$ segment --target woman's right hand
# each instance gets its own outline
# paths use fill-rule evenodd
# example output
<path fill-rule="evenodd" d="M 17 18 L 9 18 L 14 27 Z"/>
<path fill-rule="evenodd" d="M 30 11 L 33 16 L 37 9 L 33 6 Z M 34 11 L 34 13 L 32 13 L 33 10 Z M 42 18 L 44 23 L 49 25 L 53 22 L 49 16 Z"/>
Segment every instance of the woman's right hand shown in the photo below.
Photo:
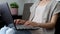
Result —
<path fill-rule="evenodd" d="M 15 19 L 14 22 L 16 24 L 23 24 L 27 21 L 19 19 Z"/>

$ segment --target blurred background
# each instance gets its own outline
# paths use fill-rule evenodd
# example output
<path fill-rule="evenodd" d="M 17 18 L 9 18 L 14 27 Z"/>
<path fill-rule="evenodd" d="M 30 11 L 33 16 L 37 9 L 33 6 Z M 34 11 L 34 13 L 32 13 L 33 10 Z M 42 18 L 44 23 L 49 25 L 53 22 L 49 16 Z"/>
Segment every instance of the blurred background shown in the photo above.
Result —
<path fill-rule="evenodd" d="M 23 13 L 24 4 L 27 3 L 33 3 L 38 0 L 0 0 L 0 3 L 8 2 L 8 3 L 10 7 L 10 3 L 15 2 L 19 5 L 18 14 L 18 15 L 22 15 Z M 58 0 L 58 1 L 59 1 L 60 0 Z"/>
<path fill-rule="evenodd" d="M 23 13 L 24 4 L 27 3 L 33 3 L 38 0 L 0 0 L 0 3 L 8 2 L 8 3 L 10 7 L 10 3 L 15 2 L 17 3 L 19 7 L 18 10 L 18 15 L 22 15 Z"/>

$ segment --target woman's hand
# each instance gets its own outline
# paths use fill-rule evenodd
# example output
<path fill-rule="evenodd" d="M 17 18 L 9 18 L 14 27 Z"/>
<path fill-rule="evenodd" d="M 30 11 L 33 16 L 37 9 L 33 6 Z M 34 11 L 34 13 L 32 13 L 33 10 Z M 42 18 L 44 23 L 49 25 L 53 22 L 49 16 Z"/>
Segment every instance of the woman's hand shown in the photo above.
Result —
<path fill-rule="evenodd" d="M 27 21 L 19 19 L 15 19 L 14 22 L 16 24 L 23 24 Z"/>
<path fill-rule="evenodd" d="M 39 27 L 39 24 L 35 22 L 27 21 L 26 21 L 24 25 L 28 26 Z"/>

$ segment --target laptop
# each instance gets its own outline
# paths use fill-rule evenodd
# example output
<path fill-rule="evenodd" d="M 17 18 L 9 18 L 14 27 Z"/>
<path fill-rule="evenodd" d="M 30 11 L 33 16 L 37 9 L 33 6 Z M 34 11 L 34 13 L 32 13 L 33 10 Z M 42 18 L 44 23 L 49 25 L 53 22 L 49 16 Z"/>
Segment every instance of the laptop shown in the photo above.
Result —
<path fill-rule="evenodd" d="M 22 29 L 29 30 L 27 29 L 32 30 L 36 30 L 40 28 L 38 27 L 34 27 L 30 26 L 20 25 L 16 25 L 16 29 Z"/>
<path fill-rule="evenodd" d="M 11 12 L 7 3 L 2 3 L 4 4 L 0 4 L 2 11 L 1 9 L 1 14 L 3 21 L 5 21 L 8 25 L 12 23 L 17 30 L 19 29 L 23 30 L 21 29 L 31 29 L 29 30 L 34 29 L 39 29 L 39 27 L 33 27 L 21 25 L 15 25 L 14 21 L 12 17 Z"/>

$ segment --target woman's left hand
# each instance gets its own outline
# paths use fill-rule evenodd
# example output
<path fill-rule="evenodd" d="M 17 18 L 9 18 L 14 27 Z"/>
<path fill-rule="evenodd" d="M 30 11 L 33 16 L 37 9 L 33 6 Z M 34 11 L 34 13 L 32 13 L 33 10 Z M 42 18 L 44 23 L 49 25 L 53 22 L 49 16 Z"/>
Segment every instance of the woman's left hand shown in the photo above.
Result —
<path fill-rule="evenodd" d="M 28 26 L 39 27 L 39 24 L 35 22 L 27 21 L 26 21 L 24 25 Z"/>

